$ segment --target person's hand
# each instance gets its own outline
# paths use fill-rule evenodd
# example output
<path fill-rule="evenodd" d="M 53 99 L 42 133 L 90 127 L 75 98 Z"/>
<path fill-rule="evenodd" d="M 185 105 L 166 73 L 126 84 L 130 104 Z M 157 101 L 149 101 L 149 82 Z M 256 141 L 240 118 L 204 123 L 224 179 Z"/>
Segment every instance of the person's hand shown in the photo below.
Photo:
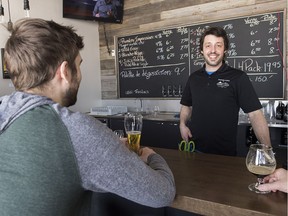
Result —
<path fill-rule="evenodd" d="M 189 138 L 193 137 L 192 136 L 192 134 L 190 130 L 187 126 L 183 124 L 184 125 L 180 125 L 180 131 L 182 139 L 186 141 L 187 142 L 189 142 Z"/>
<path fill-rule="evenodd" d="M 274 170 L 274 173 L 270 174 L 270 175 L 265 177 L 263 180 L 265 183 L 258 186 L 257 189 L 261 191 L 271 191 L 275 192 L 278 190 L 287 193 L 288 191 L 288 171 L 282 168 L 281 168 Z"/>
<path fill-rule="evenodd" d="M 121 143 L 125 145 L 127 148 L 128 146 L 128 139 L 123 137 L 124 138 L 120 138 Z"/>
<path fill-rule="evenodd" d="M 140 149 L 138 153 L 141 159 L 146 163 L 147 163 L 147 160 L 149 156 L 150 155 L 155 153 L 155 151 L 147 147 L 144 147 Z"/>

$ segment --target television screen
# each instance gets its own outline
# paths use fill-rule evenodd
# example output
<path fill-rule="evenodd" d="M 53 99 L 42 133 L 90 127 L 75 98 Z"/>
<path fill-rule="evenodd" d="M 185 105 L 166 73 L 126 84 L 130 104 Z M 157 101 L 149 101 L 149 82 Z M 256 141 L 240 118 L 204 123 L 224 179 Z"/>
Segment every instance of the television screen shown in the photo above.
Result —
<path fill-rule="evenodd" d="M 124 0 L 63 0 L 63 17 L 68 18 L 80 19 L 89 20 L 93 20 L 106 22 L 117 23 L 122 23 L 123 18 L 123 14 Z"/>

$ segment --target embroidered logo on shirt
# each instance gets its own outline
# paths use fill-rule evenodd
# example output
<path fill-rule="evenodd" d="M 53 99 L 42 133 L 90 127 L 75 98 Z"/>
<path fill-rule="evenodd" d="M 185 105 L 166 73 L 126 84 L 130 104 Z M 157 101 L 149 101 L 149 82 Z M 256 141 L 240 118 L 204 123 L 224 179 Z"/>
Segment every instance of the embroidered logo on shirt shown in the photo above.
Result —
<path fill-rule="evenodd" d="M 221 88 L 225 88 L 229 87 L 229 84 L 230 80 L 218 79 L 218 81 L 216 85 L 217 85 L 217 87 Z"/>

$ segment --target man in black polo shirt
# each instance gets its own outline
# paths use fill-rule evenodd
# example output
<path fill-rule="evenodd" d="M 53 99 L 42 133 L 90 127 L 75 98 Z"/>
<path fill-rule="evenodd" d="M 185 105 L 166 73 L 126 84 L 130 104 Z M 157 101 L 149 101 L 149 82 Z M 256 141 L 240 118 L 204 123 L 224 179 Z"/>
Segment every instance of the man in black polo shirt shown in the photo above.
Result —
<path fill-rule="evenodd" d="M 207 29 L 202 36 L 200 42 L 200 49 L 206 64 L 199 70 L 191 74 L 188 80 L 181 99 L 180 124 L 180 130 L 182 138 L 187 141 L 192 138 L 198 151 L 208 153 L 227 155 L 236 155 L 236 146 L 238 115 L 240 107 L 246 114 L 247 112 L 254 131 L 259 141 L 264 144 L 271 145 L 269 131 L 267 123 L 261 110 L 262 107 L 253 87 L 246 73 L 240 70 L 231 67 L 226 64 L 224 60 L 226 52 L 229 46 L 229 41 L 225 31 L 221 28 L 217 27 L 212 27 Z"/>

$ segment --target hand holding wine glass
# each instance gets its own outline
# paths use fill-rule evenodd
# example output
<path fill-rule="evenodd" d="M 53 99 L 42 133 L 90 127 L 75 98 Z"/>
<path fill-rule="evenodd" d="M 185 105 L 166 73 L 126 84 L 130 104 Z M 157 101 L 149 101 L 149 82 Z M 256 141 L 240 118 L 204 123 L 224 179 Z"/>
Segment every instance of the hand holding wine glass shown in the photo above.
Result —
<path fill-rule="evenodd" d="M 282 168 L 278 168 L 271 174 L 263 179 L 264 180 L 264 184 L 259 185 L 258 188 L 259 190 L 264 191 L 270 190 L 274 192 L 278 191 L 282 191 L 283 192 L 288 193 L 288 172 L 287 170 Z"/>
<path fill-rule="evenodd" d="M 274 171 L 276 167 L 276 162 L 273 151 L 272 152 L 272 147 L 264 145 L 265 144 L 253 144 L 251 145 L 250 146 L 249 151 L 246 157 L 246 165 L 248 170 L 253 174 L 257 176 L 257 178 L 258 182 L 256 183 L 251 184 L 248 186 L 249 190 L 263 194 L 271 192 L 269 191 L 260 191 L 256 188 L 263 183 L 263 178 L 268 175 L 274 172 Z"/>

